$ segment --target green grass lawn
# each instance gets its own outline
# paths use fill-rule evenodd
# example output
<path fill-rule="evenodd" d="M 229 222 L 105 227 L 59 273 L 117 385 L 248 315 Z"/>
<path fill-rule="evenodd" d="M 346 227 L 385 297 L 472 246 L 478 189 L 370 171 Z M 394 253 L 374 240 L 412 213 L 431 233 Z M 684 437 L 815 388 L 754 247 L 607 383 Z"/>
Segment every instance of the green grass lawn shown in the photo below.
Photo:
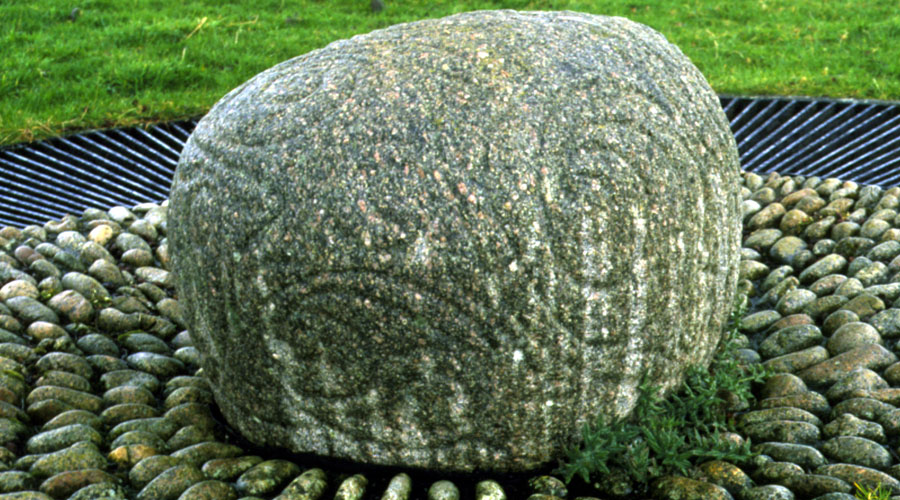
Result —
<path fill-rule="evenodd" d="M 397 23 L 479 9 L 572 10 L 628 17 L 662 32 L 688 55 L 719 93 L 743 95 L 798 95 L 900 100 L 900 8 L 895 0 L 747 0 L 666 2 L 653 0 L 532 0 L 385 0 L 386 9 L 373 14 L 367 0 L 264 0 L 229 2 L 206 0 L 3 0 L 0 4 L 0 145 L 28 141 L 85 129 L 113 127 L 201 116 L 225 93 L 265 68 L 336 40 Z"/>

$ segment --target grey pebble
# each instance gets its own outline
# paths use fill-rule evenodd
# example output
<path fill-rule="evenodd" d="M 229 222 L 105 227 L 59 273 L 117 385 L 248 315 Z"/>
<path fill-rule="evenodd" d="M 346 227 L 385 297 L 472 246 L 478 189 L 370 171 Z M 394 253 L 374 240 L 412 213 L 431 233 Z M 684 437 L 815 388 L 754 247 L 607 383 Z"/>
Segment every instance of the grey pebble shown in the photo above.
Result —
<path fill-rule="evenodd" d="M 244 452 L 236 446 L 215 441 L 209 441 L 192 445 L 173 452 L 170 456 L 186 464 L 191 464 L 199 467 L 203 463 L 216 458 L 231 458 L 239 456 Z"/>
<path fill-rule="evenodd" d="M 846 266 L 847 262 L 846 258 L 837 253 L 833 253 L 822 258 L 806 268 L 803 272 L 800 273 L 799 279 L 802 284 L 811 283 L 827 275 L 839 273 Z"/>
<path fill-rule="evenodd" d="M 26 446 L 28 453 L 35 454 L 47 453 L 66 448 L 80 441 L 88 441 L 99 447 L 103 444 L 103 437 L 95 428 L 82 424 L 73 424 L 41 432 L 32 437 L 27 441 Z"/>
<path fill-rule="evenodd" d="M 890 452 L 881 445 L 871 440 L 855 436 L 836 436 L 822 443 L 822 450 L 824 454 L 838 462 L 853 464 L 876 469 L 884 469 L 892 465 L 892 458 Z"/>
<path fill-rule="evenodd" d="M 400 473 L 393 477 L 381 497 L 381 500 L 408 500 L 412 489 L 412 482 L 410 477 L 405 473 Z M 476 484 L 475 500 L 505 500 L 505 495 L 497 497 L 496 488 L 488 485 L 481 486 L 487 481 L 483 481 Z M 498 487 L 497 483 L 491 482 Z M 500 492 L 502 495 L 502 488 Z"/>
<path fill-rule="evenodd" d="M 93 369 L 87 361 L 82 357 L 74 354 L 62 352 L 51 352 L 41 357 L 34 366 L 40 374 L 50 371 L 67 371 L 78 375 L 88 380 L 92 378 L 93 374 Z"/>
<path fill-rule="evenodd" d="M 133 268 L 140 268 L 152 265 L 154 261 L 154 255 L 149 251 L 142 248 L 133 248 L 124 252 L 120 257 L 121 262 Z"/>
<path fill-rule="evenodd" d="M 362 498 L 365 493 L 368 481 L 362 474 L 356 474 L 342 481 L 335 495 L 333 500 L 358 500 Z"/>
<path fill-rule="evenodd" d="M 859 316 L 851 311 L 845 310 L 837 310 L 828 315 L 824 320 L 822 330 L 826 336 L 830 336 L 838 329 L 845 324 L 853 322 L 859 321 Z"/>
<path fill-rule="evenodd" d="M 803 444 L 815 444 L 819 441 L 820 435 L 819 428 L 815 425 L 807 422 L 786 420 L 775 420 L 771 421 L 761 422 L 743 425 L 743 430 L 754 443 L 774 442 Z"/>
<path fill-rule="evenodd" d="M 892 307 L 884 310 L 872 316 L 868 321 L 874 328 L 878 330 L 882 337 L 888 339 L 894 339 L 900 337 L 900 309 Z"/>
<path fill-rule="evenodd" d="M 128 432 L 135 431 L 145 431 L 153 433 L 163 439 L 169 439 L 178 429 L 177 425 L 163 418 L 157 417 L 150 417 L 152 418 L 135 419 L 123 422 L 113 427 L 108 434 L 109 438 L 114 440 L 119 436 Z"/>
<path fill-rule="evenodd" d="M 826 391 L 825 396 L 829 401 L 836 402 L 846 399 L 860 392 L 864 393 L 869 391 L 886 388 L 888 387 L 888 383 L 875 372 L 865 368 L 857 368 L 836 382 Z"/>
<path fill-rule="evenodd" d="M 153 335 L 143 332 L 132 332 L 119 335 L 118 339 L 121 345 L 130 351 L 135 353 L 140 352 L 148 352 L 167 356 L 171 356 L 172 350 L 165 341 Z"/>
<path fill-rule="evenodd" d="M 794 494 L 787 488 L 780 485 L 770 484 L 768 485 L 754 487 L 744 491 L 743 494 L 742 500 L 795 500 Z"/>
<path fill-rule="evenodd" d="M 131 485 L 136 489 L 140 490 L 163 472 L 177 465 L 179 461 L 167 455 L 155 455 L 143 459 L 133 466 L 128 474 L 128 478 Z"/>
<path fill-rule="evenodd" d="M 301 472 L 300 467 L 289 461 L 277 459 L 260 462 L 242 474 L 236 481 L 236 487 L 242 494 L 257 495 L 269 494 L 283 487 Z"/>
<path fill-rule="evenodd" d="M 76 443 L 67 448 L 45 454 L 32 464 L 30 472 L 37 477 L 46 478 L 66 471 L 97 468 L 102 469 L 106 467 L 107 462 L 106 457 L 99 452 L 96 444 L 85 441 Z"/>
<path fill-rule="evenodd" d="M 802 444 L 784 443 L 769 442 L 757 444 L 752 447 L 753 451 L 767 455 L 778 461 L 785 462 L 789 462 L 807 468 L 814 468 L 827 463 L 827 459 L 815 448 L 811 446 Z"/>
<path fill-rule="evenodd" d="M 18 296 L 7 299 L 5 303 L 21 322 L 26 325 L 36 321 L 44 321 L 50 323 L 59 324 L 59 319 L 56 313 L 51 309 L 35 299 L 25 296 Z"/>
<path fill-rule="evenodd" d="M 763 310 L 745 316 L 741 321 L 741 331 L 751 333 L 755 333 L 764 330 L 773 324 L 781 318 L 781 314 L 774 310 Z"/>
<path fill-rule="evenodd" d="M 136 496 L 136 500 L 175 500 L 186 490 L 195 484 L 205 480 L 205 478 L 201 471 L 194 465 L 183 464 L 176 465 L 162 472 L 154 478 L 145 486 L 141 490 Z"/>
<path fill-rule="evenodd" d="M 823 427 L 823 433 L 825 437 L 844 436 L 853 436 L 862 437 L 884 445 L 886 441 L 885 433 L 883 427 L 877 423 L 861 419 L 851 414 L 843 414 L 831 420 L 828 424 Z"/>
<path fill-rule="evenodd" d="M 763 358 L 767 359 L 787 354 L 814 346 L 820 343 L 823 339 L 821 331 L 814 325 L 797 325 L 783 328 L 769 335 L 759 346 L 759 353 Z"/>
<path fill-rule="evenodd" d="M 201 471 L 209 478 L 224 481 L 232 481 L 254 466 L 263 461 L 262 457 L 245 455 L 239 457 L 212 459 L 203 463 Z M 297 494 L 307 491 L 311 492 L 318 491 L 320 496 L 327 485 L 324 472 L 320 469 L 310 469 L 299 476 L 286 487 L 282 494 L 289 492 Z"/>
<path fill-rule="evenodd" d="M 745 239 L 743 245 L 745 247 L 754 249 L 758 251 L 766 251 L 782 237 L 783 233 L 777 229 L 761 229 L 753 232 Z"/>
<path fill-rule="evenodd" d="M 233 485 L 219 481 L 213 480 L 205 480 L 195 484 L 183 492 L 178 498 L 178 500 L 236 500 L 238 494 Z"/>
<path fill-rule="evenodd" d="M 69 500 L 127 500 L 128 498 L 125 490 L 120 484 L 106 482 L 104 483 L 91 484 L 80 489 L 67 499 Z"/>
<path fill-rule="evenodd" d="M 124 253 L 130 250 L 143 250 L 152 254 L 152 249 L 146 241 L 138 235 L 126 232 L 124 232 L 115 237 L 115 246 L 120 252 Z"/>
<path fill-rule="evenodd" d="M 839 274 L 829 274 L 817 280 L 809 285 L 808 289 L 814 292 L 818 296 L 830 296 L 842 283 L 848 279 L 846 276 Z"/>
<path fill-rule="evenodd" d="M 789 476 L 781 479 L 781 484 L 789 488 L 794 492 L 803 498 L 810 498 L 833 492 L 844 493 L 852 493 L 853 489 L 851 485 L 844 481 L 835 477 L 825 475 L 811 474 L 804 474 L 802 475 Z"/>
<path fill-rule="evenodd" d="M 159 377 L 167 378 L 184 372 L 186 366 L 182 362 L 169 356 L 150 352 L 138 352 L 128 356 L 126 359 L 127 363 L 134 369 L 146 372 Z"/>
<path fill-rule="evenodd" d="M 900 481 L 893 477 L 885 473 L 872 468 L 858 465 L 842 463 L 843 464 L 830 464 L 821 466 L 815 469 L 815 474 L 822 474 L 834 477 L 842 480 L 850 484 L 857 483 L 865 487 L 874 488 L 879 485 L 892 491 L 892 494 L 900 493 Z"/>
<path fill-rule="evenodd" d="M 807 305 L 817 298 L 816 294 L 804 288 L 789 291 L 782 296 L 775 307 L 776 311 L 783 316 L 789 315 L 802 312 Z"/>

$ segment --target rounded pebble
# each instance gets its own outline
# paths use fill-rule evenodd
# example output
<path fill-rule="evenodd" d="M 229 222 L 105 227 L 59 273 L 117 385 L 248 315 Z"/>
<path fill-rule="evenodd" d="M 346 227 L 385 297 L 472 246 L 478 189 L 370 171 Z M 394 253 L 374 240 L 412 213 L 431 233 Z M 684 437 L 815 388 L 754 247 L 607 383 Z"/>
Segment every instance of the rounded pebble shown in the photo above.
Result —
<path fill-rule="evenodd" d="M 321 469 L 315 468 L 306 471 L 298 476 L 283 490 L 276 500 L 298 500 L 306 498 L 313 499 L 320 498 L 328 487 L 325 476 L 325 472 Z M 402 473 L 392 478 L 381 500 L 405 500 L 409 494 L 409 491 L 412 487 L 408 476 Z"/>
<path fill-rule="evenodd" d="M 178 498 L 178 500 L 236 500 L 238 497 L 238 493 L 232 485 L 220 481 L 212 480 L 205 480 L 195 484 L 183 492 Z"/>
<path fill-rule="evenodd" d="M 428 500 L 459 500 L 459 490 L 453 483 L 447 480 L 441 480 L 433 483 L 429 488 L 427 496 Z"/>
<path fill-rule="evenodd" d="M 838 436 L 823 442 L 822 449 L 824 454 L 838 462 L 853 464 L 876 469 L 884 469 L 892 465 L 892 458 L 890 452 L 881 445 L 871 440 L 855 436 Z"/>
<path fill-rule="evenodd" d="M 358 500 L 362 498 L 365 493 L 366 488 L 368 484 L 368 480 L 363 476 L 359 474 L 356 474 L 346 479 L 340 484 L 333 500 Z"/>
<path fill-rule="evenodd" d="M 186 490 L 197 483 L 205 480 L 205 478 L 200 470 L 195 466 L 187 464 L 181 464 L 169 468 L 162 472 L 149 482 L 136 496 L 136 500 L 175 500 Z"/>

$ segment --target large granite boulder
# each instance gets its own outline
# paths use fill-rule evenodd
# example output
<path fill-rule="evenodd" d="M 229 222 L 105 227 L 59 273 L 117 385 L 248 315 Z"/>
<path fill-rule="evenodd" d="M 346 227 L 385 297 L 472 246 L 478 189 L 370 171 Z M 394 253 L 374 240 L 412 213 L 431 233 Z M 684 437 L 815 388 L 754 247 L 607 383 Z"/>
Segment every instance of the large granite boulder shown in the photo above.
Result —
<path fill-rule="evenodd" d="M 632 411 L 643 376 L 667 388 L 679 383 L 688 363 L 707 363 L 719 342 L 736 284 L 740 231 L 737 150 L 717 98 L 690 60 L 658 33 L 625 19 L 566 12 L 482 11 L 400 25 L 334 43 L 266 70 L 224 97 L 198 125 L 182 154 L 171 193 L 170 236 L 178 292 L 218 404 L 228 421 L 253 442 L 372 463 L 459 470 L 527 470 L 554 459 L 578 438 L 581 425 L 600 414 L 619 419 Z"/>

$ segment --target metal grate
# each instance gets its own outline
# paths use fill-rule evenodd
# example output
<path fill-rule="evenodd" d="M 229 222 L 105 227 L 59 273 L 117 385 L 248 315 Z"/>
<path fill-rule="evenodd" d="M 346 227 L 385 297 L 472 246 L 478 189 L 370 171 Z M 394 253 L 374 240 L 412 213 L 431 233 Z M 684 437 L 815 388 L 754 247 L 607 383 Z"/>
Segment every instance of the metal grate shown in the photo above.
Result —
<path fill-rule="evenodd" d="M 721 97 L 721 101 L 739 149 L 742 169 L 760 174 L 777 172 L 783 175 L 834 177 L 859 183 L 891 187 L 900 183 L 900 106 L 893 103 L 860 101 L 783 98 L 774 99 Z"/>
<path fill-rule="evenodd" d="M 128 207 L 147 201 L 159 202 L 166 199 L 181 149 L 198 120 L 192 120 L 150 127 L 93 132 L 0 149 L 0 226 L 9 225 L 20 227 L 62 217 L 65 213 L 79 214 L 87 207 L 105 209 L 119 204 Z M 832 177 L 885 187 L 900 185 L 900 107 L 895 103 L 863 101 L 790 98 L 752 98 L 722 96 L 720 100 L 736 139 L 743 169 L 762 174 L 778 172 L 784 175 Z"/>
<path fill-rule="evenodd" d="M 20 227 L 30 224 L 41 224 L 51 219 L 57 219 L 68 213 L 77 214 L 90 207 L 105 209 L 117 205 L 129 207 L 148 201 L 160 202 L 167 197 L 179 156 L 185 142 L 196 125 L 197 119 L 149 127 L 100 131 L 57 138 L 42 142 L 17 145 L 0 150 L 0 226 L 8 225 Z"/>

